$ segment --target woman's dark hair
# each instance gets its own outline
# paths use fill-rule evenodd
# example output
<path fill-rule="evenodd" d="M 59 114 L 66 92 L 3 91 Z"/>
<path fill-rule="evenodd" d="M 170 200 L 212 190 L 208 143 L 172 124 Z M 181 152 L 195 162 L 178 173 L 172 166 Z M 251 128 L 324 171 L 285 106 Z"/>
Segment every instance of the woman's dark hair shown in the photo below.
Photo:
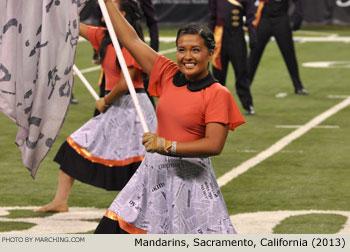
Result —
<path fill-rule="evenodd" d="M 176 41 L 176 47 L 177 45 L 178 39 L 182 36 L 186 34 L 190 34 L 199 35 L 204 41 L 209 51 L 214 51 L 215 47 L 215 42 L 213 33 L 212 33 L 208 27 L 204 25 L 190 24 L 179 29 L 177 34 Z"/>
<path fill-rule="evenodd" d="M 144 37 L 142 29 L 141 20 L 143 14 L 137 1 L 135 0 L 120 0 L 119 3 L 120 7 L 120 11 L 124 11 L 126 13 L 125 17 L 126 19 L 129 23 L 135 30 L 139 37 L 144 41 Z M 98 51 L 99 58 L 99 62 L 102 63 L 105 56 L 107 46 L 112 43 L 110 35 L 108 31 L 109 30 L 105 30 L 105 35 L 102 40 Z M 117 64 L 119 65 L 118 61 L 117 59 Z M 122 47 L 121 43 L 119 42 L 121 46 Z"/>
<path fill-rule="evenodd" d="M 119 5 L 120 3 L 120 10 L 125 12 L 126 13 L 125 17 L 127 21 L 131 24 L 140 38 L 144 41 L 144 37 L 142 29 L 141 21 L 143 14 L 139 5 L 138 1 L 134 0 L 120 0 Z"/>

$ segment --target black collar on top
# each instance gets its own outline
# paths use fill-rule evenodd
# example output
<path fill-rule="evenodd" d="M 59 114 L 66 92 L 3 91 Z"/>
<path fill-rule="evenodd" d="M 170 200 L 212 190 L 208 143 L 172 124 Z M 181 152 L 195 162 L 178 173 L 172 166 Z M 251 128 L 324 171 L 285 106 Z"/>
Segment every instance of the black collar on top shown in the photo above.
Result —
<path fill-rule="evenodd" d="M 218 79 L 217 81 L 209 71 L 209 73 L 206 77 L 200 80 L 192 82 L 192 81 L 187 80 L 184 74 L 179 70 L 174 76 L 173 79 L 173 84 L 178 87 L 179 87 L 183 86 L 187 84 L 187 88 L 192 92 L 199 91 L 206 88 L 210 86 L 214 83 L 218 82 Z"/>

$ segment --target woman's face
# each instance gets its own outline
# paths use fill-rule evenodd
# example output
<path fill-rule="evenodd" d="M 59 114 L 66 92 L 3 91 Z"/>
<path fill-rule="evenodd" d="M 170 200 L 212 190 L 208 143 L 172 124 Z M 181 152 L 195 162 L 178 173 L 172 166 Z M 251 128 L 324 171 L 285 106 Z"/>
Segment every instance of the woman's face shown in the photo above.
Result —
<path fill-rule="evenodd" d="M 188 80 L 195 81 L 205 78 L 208 74 L 208 64 L 212 58 L 213 52 L 210 52 L 205 44 L 204 39 L 198 35 L 194 34 L 185 34 L 180 37 L 177 42 L 177 63 L 181 72 L 185 75 Z"/>

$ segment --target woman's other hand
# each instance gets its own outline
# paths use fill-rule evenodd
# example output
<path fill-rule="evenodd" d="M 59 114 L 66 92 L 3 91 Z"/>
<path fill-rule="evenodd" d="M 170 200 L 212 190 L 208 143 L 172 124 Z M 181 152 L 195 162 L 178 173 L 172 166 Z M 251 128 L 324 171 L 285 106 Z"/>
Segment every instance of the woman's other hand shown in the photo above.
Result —
<path fill-rule="evenodd" d="M 102 113 L 104 113 L 109 107 L 109 105 L 107 105 L 104 98 L 100 98 L 100 99 L 96 101 L 95 105 L 98 111 Z"/>
<path fill-rule="evenodd" d="M 171 151 L 172 141 L 169 141 L 161 137 L 154 133 L 148 133 L 150 132 L 143 134 L 142 142 L 146 149 L 146 151 L 153 153 L 156 152 L 162 154 L 167 154 Z"/>

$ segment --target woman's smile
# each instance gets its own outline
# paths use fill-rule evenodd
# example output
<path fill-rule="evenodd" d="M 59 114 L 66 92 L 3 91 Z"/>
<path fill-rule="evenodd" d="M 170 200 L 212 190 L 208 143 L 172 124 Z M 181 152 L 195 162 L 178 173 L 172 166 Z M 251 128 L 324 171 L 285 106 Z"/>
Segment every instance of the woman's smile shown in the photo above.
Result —
<path fill-rule="evenodd" d="M 205 44 L 204 40 L 200 36 L 196 34 L 185 34 L 178 39 L 177 50 L 177 62 L 181 72 L 185 75 L 188 80 L 194 81 L 199 80 L 205 78 L 208 74 L 208 65 L 210 61 L 212 56 L 212 52 L 209 53 L 209 51 Z"/>
<path fill-rule="evenodd" d="M 195 67 L 195 63 L 184 63 L 185 68 L 188 69 L 193 69 Z"/>

